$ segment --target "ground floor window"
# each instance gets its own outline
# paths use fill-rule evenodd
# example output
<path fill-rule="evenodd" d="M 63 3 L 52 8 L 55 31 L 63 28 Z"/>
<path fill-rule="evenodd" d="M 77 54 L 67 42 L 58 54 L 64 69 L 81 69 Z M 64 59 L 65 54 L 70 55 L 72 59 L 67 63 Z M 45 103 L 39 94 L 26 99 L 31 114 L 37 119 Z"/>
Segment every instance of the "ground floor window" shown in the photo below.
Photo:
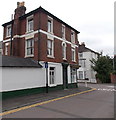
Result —
<path fill-rule="evenodd" d="M 86 71 L 84 71 L 84 79 L 87 78 L 86 75 Z"/>
<path fill-rule="evenodd" d="M 85 79 L 87 75 L 86 76 L 86 71 L 79 71 L 79 79 Z"/>
<path fill-rule="evenodd" d="M 79 79 L 83 79 L 83 71 L 79 71 Z"/>
<path fill-rule="evenodd" d="M 75 68 L 71 68 L 71 79 L 72 83 L 76 82 L 76 77 L 77 79 L 76 74 L 76 69 Z"/>
<path fill-rule="evenodd" d="M 55 84 L 55 67 L 50 67 L 49 70 L 49 84 L 52 85 L 50 84 Z"/>

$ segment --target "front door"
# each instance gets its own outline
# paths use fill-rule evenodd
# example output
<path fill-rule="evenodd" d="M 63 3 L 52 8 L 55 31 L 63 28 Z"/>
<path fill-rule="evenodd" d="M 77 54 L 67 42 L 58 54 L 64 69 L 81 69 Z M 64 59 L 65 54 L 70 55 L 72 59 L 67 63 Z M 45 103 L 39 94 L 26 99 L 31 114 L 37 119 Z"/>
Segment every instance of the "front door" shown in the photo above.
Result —
<path fill-rule="evenodd" d="M 63 85 L 64 89 L 67 89 L 68 87 L 68 78 L 67 69 L 68 65 L 66 64 L 62 64 L 63 72 Z"/>

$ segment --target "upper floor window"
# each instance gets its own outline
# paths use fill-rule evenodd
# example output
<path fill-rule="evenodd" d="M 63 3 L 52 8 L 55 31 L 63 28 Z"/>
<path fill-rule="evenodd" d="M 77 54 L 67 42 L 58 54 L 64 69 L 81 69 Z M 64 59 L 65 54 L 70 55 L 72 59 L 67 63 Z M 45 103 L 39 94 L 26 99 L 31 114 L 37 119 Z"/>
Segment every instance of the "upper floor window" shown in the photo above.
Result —
<path fill-rule="evenodd" d="M 63 43 L 62 46 L 62 51 L 63 59 L 66 59 L 66 43 Z"/>
<path fill-rule="evenodd" d="M 86 67 L 86 64 L 85 59 L 79 59 L 79 65 L 84 68 Z"/>
<path fill-rule="evenodd" d="M 8 55 L 9 48 L 9 44 L 7 42 L 5 45 L 5 55 Z"/>
<path fill-rule="evenodd" d="M 34 54 L 34 41 L 32 37 L 31 39 L 27 39 L 26 42 L 26 56 L 33 56 Z"/>
<path fill-rule="evenodd" d="M 10 37 L 11 35 L 11 25 L 8 25 L 7 28 L 6 33 L 6 37 Z"/>
<path fill-rule="evenodd" d="M 71 31 L 71 42 L 74 43 L 75 43 L 75 35 L 74 31 Z"/>
<path fill-rule="evenodd" d="M 76 39 L 78 40 L 78 33 Z"/>
<path fill-rule="evenodd" d="M 53 19 L 52 18 L 48 16 L 48 31 L 49 33 L 53 33 Z"/>
<path fill-rule="evenodd" d="M 62 25 L 62 38 L 65 39 L 65 27 L 66 26 Z"/>
<path fill-rule="evenodd" d="M 47 40 L 47 53 L 48 57 L 53 57 L 53 40 Z"/>
<path fill-rule="evenodd" d="M 34 24 L 33 20 L 33 16 L 31 16 L 27 18 L 27 32 L 29 32 L 33 31 L 33 25 L 34 27 L 33 22 Z"/>
<path fill-rule="evenodd" d="M 79 53 L 79 58 L 83 58 L 83 53 Z"/>
<path fill-rule="evenodd" d="M 76 59 L 75 48 L 72 48 L 72 61 L 74 61 L 75 63 Z"/>

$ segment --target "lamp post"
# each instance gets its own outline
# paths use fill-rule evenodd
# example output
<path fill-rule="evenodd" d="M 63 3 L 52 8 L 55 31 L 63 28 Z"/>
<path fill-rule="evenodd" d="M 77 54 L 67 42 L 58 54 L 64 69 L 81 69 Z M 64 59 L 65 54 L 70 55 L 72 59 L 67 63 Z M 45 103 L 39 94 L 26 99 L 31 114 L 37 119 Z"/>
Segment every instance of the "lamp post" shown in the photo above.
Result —
<path fill-rule="evenodd" d="M 46 74 L 46 93 L 48 93 L 48 62 L 45 62 Z"/>

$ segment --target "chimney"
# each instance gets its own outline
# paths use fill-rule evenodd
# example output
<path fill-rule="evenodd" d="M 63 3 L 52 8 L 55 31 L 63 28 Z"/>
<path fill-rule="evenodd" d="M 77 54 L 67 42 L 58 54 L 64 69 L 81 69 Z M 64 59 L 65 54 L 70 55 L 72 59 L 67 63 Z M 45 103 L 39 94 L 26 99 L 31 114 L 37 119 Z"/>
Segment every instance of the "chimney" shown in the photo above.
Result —
<path fill-rule="evenodd" d="M 85 42 L 83 42 L 82 41 L 81 46 L 85 47 Z"/>
<path fill-rule="evenodd" d="M 15 9 L 15 13 L 14 18 L 16 19 L 25 14 L 26 9 L 25 4 L 25 2 L 17 2 L 17 8 Z"/>

